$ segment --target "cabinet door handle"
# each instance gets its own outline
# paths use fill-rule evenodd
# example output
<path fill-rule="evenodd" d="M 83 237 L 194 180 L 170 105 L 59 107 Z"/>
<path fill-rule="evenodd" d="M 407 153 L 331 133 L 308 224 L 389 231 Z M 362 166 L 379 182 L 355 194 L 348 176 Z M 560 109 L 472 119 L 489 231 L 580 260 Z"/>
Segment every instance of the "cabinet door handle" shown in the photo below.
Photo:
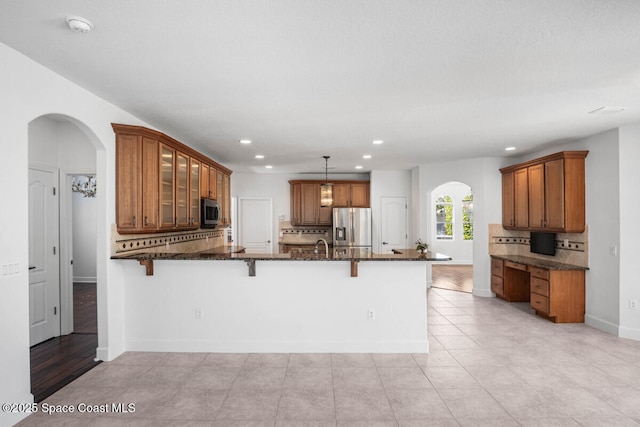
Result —
<path fill-rule="evenodd" d="M 144 225 L 147 226 L 148 224 L 148 218 L 146 215 L 144 218 Z"/>
<path fill-rule="evenodd" d="M 136 216 L 133 216 L 133 225 L 134 227 L 137 226 L 136 220 Z"/>

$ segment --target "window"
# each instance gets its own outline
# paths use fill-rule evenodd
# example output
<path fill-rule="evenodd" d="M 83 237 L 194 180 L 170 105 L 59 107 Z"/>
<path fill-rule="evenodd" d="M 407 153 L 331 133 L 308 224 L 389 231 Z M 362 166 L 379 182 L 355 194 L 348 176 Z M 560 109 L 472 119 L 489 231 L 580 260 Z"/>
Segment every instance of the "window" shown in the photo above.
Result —
<path fill-rule="evenodd" d="M 463 231 L 463 240 L 473 240 L 473 195 L 469 194 L 463 198 L 462 203 L 462 209 Z"/>
<path fill-rule="evenodd" d="M 453 240 L 453 199 L 447 195 L 442 195 L 436 199 L 435 211 L 436 215 L 436 240 Z"/>

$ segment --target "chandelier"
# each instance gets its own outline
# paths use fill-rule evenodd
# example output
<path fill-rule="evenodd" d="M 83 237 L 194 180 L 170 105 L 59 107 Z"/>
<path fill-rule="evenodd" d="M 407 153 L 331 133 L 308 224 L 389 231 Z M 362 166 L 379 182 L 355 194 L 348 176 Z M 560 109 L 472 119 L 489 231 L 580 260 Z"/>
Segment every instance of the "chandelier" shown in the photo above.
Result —
<path fill-rule="evenodd" d="M 331 156 L 322 156 L 325 160 L 325 183 L 320 185 L 320 195 L 321 207 L 329 207 L 333 206 L 333 184 L 328 182 L 328 160 Z"/>
<path fill-rule="evenodd" d="M 72 191 L 74 192 L 81 193 L 84 197 L 91 198 L 95 198 L 96 194 L 96 179 L 95 175 L 86 175 L 82 176 L 73 176 L 72 185 Z"/>

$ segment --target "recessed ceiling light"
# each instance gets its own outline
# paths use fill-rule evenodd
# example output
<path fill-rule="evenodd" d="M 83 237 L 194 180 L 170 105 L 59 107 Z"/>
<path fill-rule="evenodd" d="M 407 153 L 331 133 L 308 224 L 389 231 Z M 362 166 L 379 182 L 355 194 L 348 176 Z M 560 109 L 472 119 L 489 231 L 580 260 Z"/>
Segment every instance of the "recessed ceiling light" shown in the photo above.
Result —
<path fill-rule="evenodd" d="M 265 165 L 265 168 L 267 169 L 271 169 L 274 167 L 271 165 Z"/>
<path fill-rule="evenodd" d="M 256 159 L 264 159 L 265 156 L 260 154 L 258 154 L 254 156 Z"/>
<path fill-rule="evenodd" d="M 363 154 L 363 159 L 370 159 L 373 157 L 369 154 L 365 154 L 364 156 Z"/>
<path fill-rule="evenodd" d="M 374 140 L 373 139 L 372 144 L 377 145 L 383 144 L 384 141 L 382 140 Z"/>
<path fill-rule="evenodd" d="M 355 169 L 361 169 L 364 167 L 362 165 L 359 165 L 355 166 Z"/>
<path fill-rule="evenodd" d="M 252 141 L 247 139 L 242 139 L 238 141 L 242 144 L 251 144 Z"/>
<path fill-rule="evenodd" d="M 623 112 L 626 108 L 627 107 L 618 107 L 604 106 L 589 112 L 589 114 L 615 114 Z"/>
<path fill-rule="evenodd" d="M 512 151 L 516 150 L 516 147 L 510 146 L 511 147 L 507 147 L 506 146 L 505 151 Z"/>
<path fill-rule="evenodd" d="M 70 29 L 75 32 L 83 33 L 87 33 L 91 31 L 93 27 L 93 23 L 84 18 L 77 16 L 67 16 L 66 21 Z"/>

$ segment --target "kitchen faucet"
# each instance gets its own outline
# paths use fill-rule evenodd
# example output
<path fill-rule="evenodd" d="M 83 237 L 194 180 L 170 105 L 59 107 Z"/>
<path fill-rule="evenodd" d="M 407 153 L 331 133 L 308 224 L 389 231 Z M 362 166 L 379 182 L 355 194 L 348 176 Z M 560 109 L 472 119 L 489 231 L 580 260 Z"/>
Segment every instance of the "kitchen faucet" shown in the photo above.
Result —
<path fill-rule="evenodd" d="M 321 242 L 323 242 L 325 247 L 325 250 L 326 258 L 329 258 L 329 253 L 328 244 L 326 240 L 322 238 L 320 238 L 320 239 L 316 241 L 314 249 L 314 254 L 319 254 L 318 245 Z"/>

